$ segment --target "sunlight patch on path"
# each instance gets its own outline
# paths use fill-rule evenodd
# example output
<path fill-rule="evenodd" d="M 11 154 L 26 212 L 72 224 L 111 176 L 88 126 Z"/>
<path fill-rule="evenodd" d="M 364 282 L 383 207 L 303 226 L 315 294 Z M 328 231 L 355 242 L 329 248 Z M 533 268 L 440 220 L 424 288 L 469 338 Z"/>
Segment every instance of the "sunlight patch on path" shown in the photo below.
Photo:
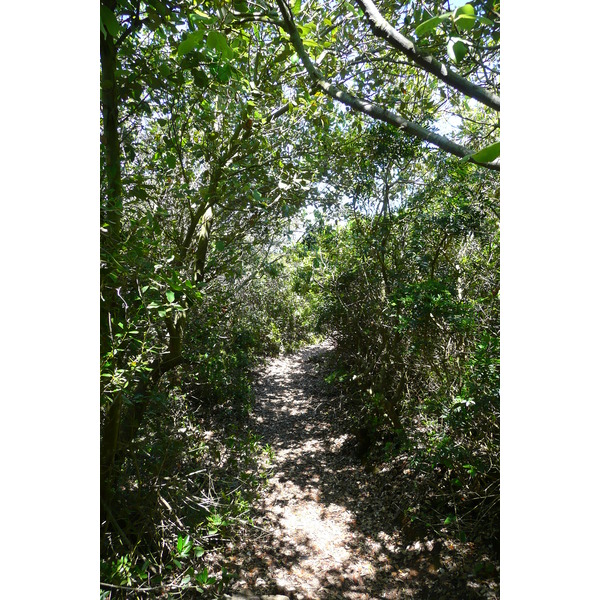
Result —
<path fill-rule="evenodd" d="M 273 359 L 264 372 L 258 385 L 255 418 L 263 436 L 263 442 L 270 444 L 274 451 L 273 470 L 269 488 L 264 497 L 264 515 L 272 536 L 272 553 L 269 572 L 279 589 L 292 593 L 294 598 L 315 599 L 326 597 L 358 597 L 346 588 L 359 586 L 376 572 L 374 566 L 355 553 L 359 541 L 354 526 L 354 515 L 341 505 L 321 499 L 322 477 L 332 471 L 332 452 L 338 452 L 347 436 L 332 436 L 326 421 L 319 410 L 320 399 L 314 397 L 311 385 L 319 382 L 310 361 L 322 348 L 308 349 L 300 355 Z"/>
<path fill-rule="evenodd" d="M 287 494 L 299 500 L 291 500 L 287 506 L 275 506 L 269 511 L 273 519 L 281 528 L 275 532 L 275 539 L 280 541 L 285 550 L 293 552 L 296 558 L 292 566 L 276 568 L 273 573 L 284 589 L 302 589 L 306 598 L 319 598 L 324 584 L 333 587 L 343 588 L 345 582 L 358 583 L 364 578 L 374 574 L 374 568 L 370 563 L 355 556 L 350 544 L 355 536 L 349 527 L 353 522 L 353 517 L 345 508 L 334 504 L 325 505 L 320 502 L 317 488 L 311 489 L 311 495 L 314 499 L 304 499 L 306 490 L 287 482 Z"/>

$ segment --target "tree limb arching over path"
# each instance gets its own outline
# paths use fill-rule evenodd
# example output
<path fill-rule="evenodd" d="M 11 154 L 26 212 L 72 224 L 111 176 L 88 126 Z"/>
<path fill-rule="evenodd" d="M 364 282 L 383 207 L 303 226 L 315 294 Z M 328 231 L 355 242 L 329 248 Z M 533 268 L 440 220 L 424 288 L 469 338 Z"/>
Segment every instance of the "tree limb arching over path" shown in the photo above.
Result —
<path fill-rule="evenodd" d="M 473 560 L 470 547 L 450 544 L 402 518 L 413 482 L 407 456 L 401 456 L 379 469 L 362 461 L 357 455 L 355 438 L 348 433 L 341 408 L 342 398 L 328 394 L 323 380 L 325 359 L 333 344 L 327 342 L 304 349 L 294 355 L 271 359 L 261 373 L 256 386 L 256 402 L 253 418 L 255 430 L 273 450 L 272 474 L 255 521 L 259 533 L 239 554 L 245 556 L 241 571 L 246 577 L 236 583 L 232 598 L 267 598 L 275 594 L 295 600 L 429 598 L 499 598 L 495 583 L 469 580 L 462 572 L 465 561 Z"/>
<path fill-rule="evenodd" d="M 409 135 L 429 143 L 450 154 L 492 170 L 500 171 L 499 157 L 490 162 L 477 162 L 472 157 L 475 151 L 429 129 L 407 119 L 398 113 L 362 99 L 332 84 L 313 62 L 307 52 L 294 20 L 293 13 L 286 0 L 275 0 L 283 19 L 283 27 L 289 36 L 290 42 L 316 88 L 320 90 L 332 99 L 372 118 L 389 124 L 400 129 Z M 442 80 L 472 97 L 499 111 L 500 105 L 499 97 L 475 86 L 440 63 L 415 52 L 409 41 L 399 35 L 381 16 L 372 3 L 364 4 L 359 3 L 366 11 L 370 22 L 377 36 L 382 37 L 395 48 L 400 50 L 428 72 L 433 73 Z"/>
<path fill-rule="evenodd" d="M 480 86 L 474 84 L 454 71 L 447 65 L 440 62 L 430 56 L 423 56 L 418 52 L 414 43 L 399 32 L 383 17 L 374 3 L 370 0 L 355 0 L 367 17 L 374 35 L 383 39 L 412 60 L 423 69 L 430 73 L 467 96 L 473 98 L 495 110 L 500 112 L 500 98 L 492 92 Z"/>

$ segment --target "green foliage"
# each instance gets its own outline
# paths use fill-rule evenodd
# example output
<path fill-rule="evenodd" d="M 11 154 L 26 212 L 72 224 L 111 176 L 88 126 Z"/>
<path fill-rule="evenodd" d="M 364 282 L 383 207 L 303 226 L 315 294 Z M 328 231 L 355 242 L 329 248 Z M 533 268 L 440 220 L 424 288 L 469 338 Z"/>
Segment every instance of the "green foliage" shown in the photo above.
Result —
<path fill-rule="evenodd" d="M 486 486 L 497 469 L 498 415 L 497 181 L 466 164 L 434 156 L 399 131 L 342 109 L 311 87 L 293 50 L 270 14 L 244 3 L 199 3 L 152 0 L 135 7 L 128 1 L 101 7 L 102 98 L 101 177 L 101 437 L 103 500 L 102 578 L 113 585 L 181 585 L 220 592 L 231 574 L 211 568 L 206 559 L 217 542 L 234 538 L 248 522 L 252 500 L 263 481 L 268 452 L 242 425 L 252 403 L 251 369 L 261 357 L 295 349 L 328 333 L 334 336 L 345 362 L 328 379 L 349 387 L 361 403 L 357 424 L 385 437 L 389 454 L 418 446 L 422 463 L 448 462 L 461 486 Z M 349 82 L 374 102 L 389 103 L 423 126 L 433 125 L 443 110 L 467 116 L 456 135 L 480 152 L 471 158 L 485 162 L 497 157 L 496 120 L 486 109 L 474 108 L 409 66 L 368 45 L 367 26 L 353 6 L 342 3 L 320 6 L 296 0 L 292 6 L 305 47 L 323 72 Z M 441 16 L 441 1 L 399 6 L 407 33 L 416 27 L 420 46 L 440 58 L 445 52 L 474 79 L 484 75 L 494 88 L 497 26 L 492 3 L 476 2 Z M 178 527 L 158 532 L 156 525 L 165 516 Z M 428 424 L 422 440 L 413 425 L 421 416 Z M 294 229 L 303 229 L 301 240 L 293 244 Z M 303 210 L 312 204 L 313 223 Z"/>
<path fill-rule="evenodd" d="M 210 414 L 208 407 L 196 408 L 192 398 L 193 392 L 179 392 L 160 411 L 149 420 L 143 436 L 135 442 L 130 460 L 126 462 L 119 479 L 119 492 L 112 505 L 123 532 L 135 546 L 126 550 L 122 537 L 109 535 L 110 545 L 104 552 L 101 568 L 102 582 L 137 587 L 160 586 L 221 593 L 233 575 L 224 568 L 215 569 L 211 561 L 212 552 L 227 541 L 236 539 L 252 522 L 251 505 L 264 482 L 271 453 L 252 432 L 240 429 L 233 420 Z M 156 528 L 161 521 L 171 525 Z M 174 510 L 177 515 L 176 523 L 173 519 Z"/>
<path fill-rule="evenodd" d="M 466 4 L 450 12 L 446 12 L 442 14 L 423 21 L 415 28 L 415 34 L 420 37 L 431 34 L 439 25 L 446 21 L 450 23 L 460 31 L 468 31 L 474 28 L 477 22 L 487 25 L 493 25 L 492 21 L 485 17 L 477 15 L 474 8 L 471 4 Z"/>
<path fill-rule="evenodd" d="M 360 427 L 367 427 L 388 456 L 410 450 L 414 466 L 427 472 L 443 464 L 450 490 L 460 490 L 463 497 L 484 497 L 484 489 L 497 491 L 499 468 L 499 342 L 497 181 L 492 177 L 476 175 L 472 167 L 451 168 L 445 163 L 406 199 L 382 211 L 377 190 L 393 191 L 394 170 L 385 154 L 378 158 L 376 145 L 362 160 L 371 160 L 370 181 L 356 197 L 343 225 L 314 231 L 309 244 L 310 256 L 315 258 L 313 278 L 320 283 L 324 296 L 320 306 L 320 324 L 336 339 L 340 366 L 326 380 L 344 386 Z M 456 526 L 461 532 L 464 525 L 460 514 Z M 493 521 L 497 512 L 491 511 L 487 517 Z"/>
<path fill-rule="evenodd" d="M 494 142 L 494 143 L 484 148 L 478 152 L 471 156 L 472 159 L 478 162 L 490 162 L 494 160 L 500 156 L 500 142 Z"/>
<path fill-rule="evenodd" d="M 452 19 L 452 13 L 444 13 L 444 14 L 437 16 L 422 22 L 415 30 L 416 35 L 420 37 L 425 36 L 434 31 L 437 26 L 444 21 Z"/>
<path fill-rule="evenodd" d="M 292 220 L 303 204 L 314 168 L 291 124 L 300 117 L 291 113 L 284 127 L 267 116 L 286 102 L 272 69 L 285 67 L 248 62 L 266 42 L 250 23 L 231 30 L 218 7 L 203 5 L 201 10 L 186 3 L 152 2 L 140 5 L 139 20 L 121 3 L 114 12 L 102 7 L 103 36 L 120 34 L 128 27 L 112 63 L 104 61 L 103 83 L 118 91 L 118 128 L 111 130 L 109 121 L 103 122 L 101 187 L 102 263 L 101 398 L 103 499 L 110 512 L 103 515 L 102 552 L 104 581 L 115 585 L 182 582 L 204 588 L 223 584 L 230 575 L 206 570 L 203 553 L 247 526 L 250 501 L 262 482 L 263 448 L 239 429 L 252 403 L 250 369 L 260 356 L 297 346 L 310 336 L 310 315 L 303 300 L 285 284 L 285 272 L 270 264 L 270 248 L 280 248 Z M 163 511 L 176 513 L 185 531 L 157 530 Z M 186 508 L 208 494 L 205 509 L 193 510 Z M 181 470 L 202 472 L 189 481 L 180 479 Z M 118 138 L 117 153 L 108 143 L 109 133 Z M 203 432 L 217 429 L 208 441 Z M 165 490 L 163 476 L 173 483 Z M 274 53 L 283 44 L 273 43 Z"/>
<path fill-rule="evenodd" d="M 100 19 L 101 31 L 106 39 L 107 31 L 112 37 L 117 38 L 121 34 L 122 30 L 121 26 L 112 10 L 104 5 L 100 5 Z"/>
<path fill-rule="evenodd" d="M 452 37 L 448 43 L 448 54 L 455 63 L 459 64 L 468 53 L 468 49 L 463 39 Z"/>

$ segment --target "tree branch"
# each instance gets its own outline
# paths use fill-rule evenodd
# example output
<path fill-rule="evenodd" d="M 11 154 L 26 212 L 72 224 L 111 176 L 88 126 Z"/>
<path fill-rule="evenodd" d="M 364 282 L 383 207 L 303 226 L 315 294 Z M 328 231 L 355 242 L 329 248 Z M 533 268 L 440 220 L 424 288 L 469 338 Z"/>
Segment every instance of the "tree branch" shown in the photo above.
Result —
<path fill-rule="evenodd" d="M 374 35 L 386 41 L 392 46 L 407 56 L 423 69 L 430 73 L 465 95 L 475 99 L 496 111 L 500 111 L 500 98 L 495 94 L 469 81 L 453 71 L 446 65 L 438 61 L 431 56 L 423 56 L 417 50 L 414 43 L 394 29 L 384 18 L 371 0 L 354 0 L 366 14 Z"/>
<path fill-rule="evenodd" d="M 365 101 L 329 83 L 321 72 L 312 62 L 307 53 L 293 20 L 291 12 L 283 0 L 276 0 L 284 19 L 285 29 L 289 35 L 293 46 L 315 86 L 333 99 L 344 104 L 357 111 L 398 128 L 410 135 L 434 145 L 444 151 L 461 158 L 466 158 L 474 164 L 498 171 L 500 170 L 500 164 L 498 159 L 491 163 L 479 163 L 469 158 L 476 152 L 408 120 L 403 117 L 384 108 Z"/>

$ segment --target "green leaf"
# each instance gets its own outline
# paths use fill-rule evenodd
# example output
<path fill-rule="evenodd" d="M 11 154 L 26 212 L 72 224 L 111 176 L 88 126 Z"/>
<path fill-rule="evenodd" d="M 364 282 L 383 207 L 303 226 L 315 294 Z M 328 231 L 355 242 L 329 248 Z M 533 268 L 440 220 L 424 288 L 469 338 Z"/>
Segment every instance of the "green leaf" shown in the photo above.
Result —
<path fill-rule="evenodd" d="M 500 142 L 498 141 L 485 147 L 478 152 L 468 157 L 477 162 L 484 163 L 491 162 L 500 156 Z"/>
<path fill-rule="evenodd" d="M 201 44 L 203 37 L 204 31 L 200 29 L 192 33 L 184 40 L 179 44 L 177 52 L 179 56 L 183 56 L 187 53 L 197 48 Z"/>
<path fill-rule="evenodd" d="M 452 13 L 444 13 L 444 14 L 434 17 L 425 21 L 418 26 L 415 30 L 415 32 L 418 37 L 422 37 L 430 33 L 442 22 L 452 17 Z"/>
<path fill-rule="evenodd" d="M 239 12 L 247 12 L 249 11 L 246 0 L 233 0 L 233 5 L 235 9 Z"/>
<path fill-rule="evenodd" d="M 292 9 L 293 14 L 299 14 L 301 9 L 301 0 L 296 0 Z"/>
<path fill-rule="evenodd" d="M 194 82 L 198 87 L 202 88 L 206 88 L 210 83 L 208 77 L 205 72 L 201 69 L 193 69 L 192 74 Z"/>
<path fill-rule="evenodd" d="M 232 72 L 228 65 L 219 65 L 217 68 L 217 79 L 222 83 L 228 83 L 230 78 L 231 78 Z"/>
<path fill-rule="evenodd" d="M 148 0 L 148 2 L 147 3 L 151 5 L 160 15 L 165 16 L 167 15 L 167 10 L 162 1 L 160 0 Z"/>
<path fill-rule="evenodd" d="M 215 20 L 206 13 L 198 9 L 194 9 L 194 13 L 192 16 L 192 21 L 195 17 L 195 19 L 199 19 L 209 23 L 211 23 Z"/>
<path fill-rule="evenodd" d="M 415 33 L 418 37 L 422 37 L 428 34 L 436 28 L 441 21 L 440 17 L 435 17 L 422 23 L 415 29 Z"/>
<path fill-rule="evenodd" d="M 208 577 L 208 569 L 206 566 L 203 570 L 196 575 L 196 580 L 204 585 L 207 581 Z"/>
<path fill-rule="evenodd" d="M 453 14 L 454 16 L 454 22 L 459 30 L 469 30 L 473 28 L 475 24 L 475 21 L 479 21 L 484 24 L 489 25 L 493 25 L 493 22 L 485 17 L 481 17 L 477 16 L 473 7 L 470 3 L 456 9 Z"/>
<path fill-rule="evenodd" d="M 233 57 L 233 53 L 232 49 L 228 45 L 226 36 L 215 30 L 212 30 L 208 33 L 206 46 L 211 49 L 216 49 L 220 51 L 224 57 L 229 59 Z"/>
<path fill-rule="evenodd" d="M 472 5 L 468 3 L 458 8 L 454 11 L 454 17 L 455 19 L 463 15 L 474 17 L 475 15 L 475 11 Z"/>
<path fill-rule="evenodd" d="M 475 23 L 475 17 L 468 15 L 461 15 L 453 21 L 458 29 L 461 30 L 470 30 L 474 27 Z"/>
<path fill-rule="evenodd" d="M 221 42 L 222 34 L 214 30 L 208 32 L 206 47 L 210 49 L 214 49 L 218 48 Z"/>
<path fill-rule="evenodd" d="M 171 303 L 173 303 L 175 298 L 175 295 L 173 291 L 169 290 L 166 293 L 167 300 Z"/>
<path fill-rule="evenodd" d="M 220 240 L 216 242 L 215 246 L 218 251 L 223 251 L 225 248 L 225 243 L 221 240 Z"/>
<path fill-rule="evenodd" d="M 101 5 L 100 10 L 101 22 L 101 26 L 103 25 L 113 38 L 117 38 L 121 33 L 122 28 L 115 15 L 109 7 Z"/>
<path fill-rule="evenodd" d="M 176 164 L 176 157 L 172 154 L 167 154 L 165 157 L 165 161 L 168 167 L 170 168 L 174 168 Z"/>
<path fill-rule="evenodd" d="M 457 38 L 451 38 L 448 44 L 448 53 L 451 59 L 457 64 L 461 62 L 468 52 L 467 47 L 463 41 Z"/>
<path fill-rule="evenodd" d="M 195 558 L 196 557 L 198 558 L 203 556 L 205 552 L 205 550 L 203 547 L 197 546 L 194 549 Z"/>
<path fill-rule="evenodd" d="M 470 465 L 470 464 L 463 465 L 463 467 L 464 468 L 465 468 L 469 474 L 469 475 L 474 476 L 477 474 L 477 470 L 476 466 Z"/>
<path fill-rule="evenodd" d="M 183 287 L 181 283 L 178 279 L 176 275 L 173 275 L 168 281 L 170 288 L 175 291 L 182 291 Z"/>

